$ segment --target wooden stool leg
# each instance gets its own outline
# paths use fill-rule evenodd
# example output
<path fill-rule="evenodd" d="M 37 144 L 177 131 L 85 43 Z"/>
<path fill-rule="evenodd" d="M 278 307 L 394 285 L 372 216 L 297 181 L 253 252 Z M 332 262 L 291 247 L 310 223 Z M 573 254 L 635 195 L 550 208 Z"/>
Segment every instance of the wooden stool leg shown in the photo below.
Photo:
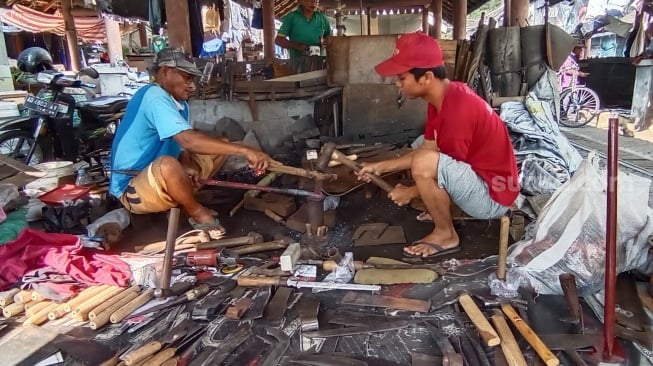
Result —
<path fill-rule="evenodd" d="M 174 253 L 180 214 L 180 209 L 175 207 L 170 209 L 168 223 L 165 251 L 163 268 L 163 272 L 160 285 L 161 289 L 166 290 L 170 288 Z"/>

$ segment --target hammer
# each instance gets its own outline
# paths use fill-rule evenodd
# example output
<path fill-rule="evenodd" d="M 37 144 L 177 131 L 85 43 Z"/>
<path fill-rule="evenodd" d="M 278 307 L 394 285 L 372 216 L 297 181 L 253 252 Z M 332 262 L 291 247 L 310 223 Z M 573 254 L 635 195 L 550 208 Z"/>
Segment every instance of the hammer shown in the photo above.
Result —
<path fill-rule="evenodd" d="M 333 160 L 337 161 L 348 167 L 358 173 L 362 169 L 362 165 L 354 161 L 348 159 L 346 155 L 336 149 L 337 145 L 331 142 L 323 145 L 320 156 L 317 161 L 316 165 L 318 170 L 323 170 L 327 168 L 330 161 Z M 388 193 L 392 191 L 395 188 L 378 176 L 370 173 L 367 174 L 373 183 Z"/>
<path fill-rule="evenodd" d="M 264 239 L 262 235 L 256 232 L 250 232 L 245 236 L 224 239 L 202 243 L 197 244 L 197 250 L 212 249 L 245 245 L 260 243 L 263 243 Z"/>

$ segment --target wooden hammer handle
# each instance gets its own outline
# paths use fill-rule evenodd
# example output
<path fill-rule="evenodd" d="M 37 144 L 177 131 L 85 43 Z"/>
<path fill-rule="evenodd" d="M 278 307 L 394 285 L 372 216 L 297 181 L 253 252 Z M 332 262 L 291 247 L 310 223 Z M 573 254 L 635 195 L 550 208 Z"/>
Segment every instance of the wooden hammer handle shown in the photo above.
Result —
<path fill-rule="evenodd" d="M 494 314 L 491 318 L 493 324 L 501 339 L 501 348 L 509 366 L 527 366 L 526 361 L 521 351 L 515 338 L 502 314 L 499 311 L 498 314 Z"/>
<path fill-rule="evenodd" d="M 106 309 L 115 304 L 124 298 L 130 293 L 139 291 L 139 286 L 132 286 L 132 287 L 125 289 L 119 293 L 108 300 L 97 306 L 88 313 L 88 317 L 92 320 L 96 318 L 96 316 Z"/>
<path fill-rule="evenodd" d="M 459 296 L 459 302 L 477 329 L 487 346 L 495 346 L 501 343 L 499 336 L 483 314 L 470 296 L 466 294 Z"/>
<path fill-rule="evenodd" d="M 90 321 L 91 328 L 95 330 L 100 328 L 106 324 L 110 321 L 110 316 L 116 311 L 122 307 L 138 297 L 138 293 L 135 291 L 127 293 L 127 295 L 117 302 L 105 309 L 101 312 L 97 313 L 95 317 Z"/>
<path fill-rule="evenodd" d="M 81 292 L 75 297 L 71 299 L 66 303 L 65 308 L 65 312 L 70 312 L 74 310 L 78 306 L 85 301 L 91 298 L 105 289 L 109 287 L 108 285 L 102 285 L 100 286 L 93 286 L 86 289 Z"/>
<path fill-rule="evenodd" d="M 332 156 L 335 160 L 339 161 L 344 165 L 357 172 L 361 170 L 362 166 L 356 162 L 348 159 L 346 155 L 336 150 L 335 149 Z M 388 193 L 392 191 L 395 188 L 380 177 L 374 174 L 368 173 L 368 175 L 373 183 Z"/>
<path fill-rule="evenodd" d="M 171 358 L 175 355 L 176 349 L 172 347 L 169 347 L 155 354 L 153 357 L 143 364 L 145 366 L 158 366 L 162 365 L 165 361 Z"/>
<path fill-rule="evenodd" d="M 510 219 L 506 216 L 501 216 L 500 224 L 499 251 L 497 273 L 497 278 L 501 280 L 505 280 L 506 276 L 507 257 L 508 243 L 509 237 Z"/>
<path fill-rule="evenodd" d="M 559 359 L 557 358 L 532 329 L 518 314 L 514 308 L 509 304 L 502 304 L 501 308 L 504 313 L 520 333 L 533 348 L 547 366 L 558 366 L 560 363 Z"/>
<path fill-rule="evenodd" d="M 283 240 L 277 240 L 273 241 L 264 243 L 252 244 L 246 246 L 234 248 L 229 250 L 230 252 L 235 254 L 242 255 L 272 250 L 280 249 L 284 249 L 290 245 Z"/>

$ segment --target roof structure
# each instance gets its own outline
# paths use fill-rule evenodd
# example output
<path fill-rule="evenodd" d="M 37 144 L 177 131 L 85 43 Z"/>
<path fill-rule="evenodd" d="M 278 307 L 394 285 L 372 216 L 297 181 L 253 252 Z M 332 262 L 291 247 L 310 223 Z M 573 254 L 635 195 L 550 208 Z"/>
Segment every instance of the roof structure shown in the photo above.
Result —
<path fill-rule="evenodd" d="M 419 8 L 423 6 L 430 7 L 432 1 L 428 0 L 362 0 L 362 8 L 365 13 L 369 7 L 372 10 L 391 12 L 395 14 L 404 12 L 409 9 Z M 280 18 L 298 6 L 297 0 L 275 0 L 275 15 Z M 361 0 L 340 0 L 340 8 L 346 13 L 353 13 L 361 9 Z M 443 0 L 442 14 L 444 20 L 451 24 L 453 23 L 453 14 L 454 0 Z M 470 13 L 486 3 L 489 0 L 467 0 L 467 12 Z M 321 0 L 319 4 L 321 8 L 325 10 L 335 9 L 339 6 L 335 0 Z"/>

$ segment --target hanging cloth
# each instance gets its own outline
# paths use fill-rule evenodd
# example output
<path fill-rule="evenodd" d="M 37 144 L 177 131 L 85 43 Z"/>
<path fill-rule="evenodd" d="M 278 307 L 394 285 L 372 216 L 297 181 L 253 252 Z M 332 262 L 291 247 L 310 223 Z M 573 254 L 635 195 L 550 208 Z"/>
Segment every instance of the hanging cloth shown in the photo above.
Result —
<path fill-rule="evenodd" d="M 190 31 L 191 44 L 192 48 L 192 53 L 194 57 L 199 57 L 200 53 L 202 52 L 204 40 L 204 28 L 202 19 L 201 6 L 199 0 L 188 0 Z"/>
<path fill-rule="evenodd" d="M 165 13 L 164 0 L 149 0 L 149 21 L 153 34 L 159 34 L 160 29 L 166 22 L 166 17 Z"/>
<path fill-rule="evenodd" d="M 263 10 L 260 2 L 258 1 L 254 1 L 253 4 L 253 15 L 251 23 L 251 27 L 257 29 L 263 29 Z"/>

